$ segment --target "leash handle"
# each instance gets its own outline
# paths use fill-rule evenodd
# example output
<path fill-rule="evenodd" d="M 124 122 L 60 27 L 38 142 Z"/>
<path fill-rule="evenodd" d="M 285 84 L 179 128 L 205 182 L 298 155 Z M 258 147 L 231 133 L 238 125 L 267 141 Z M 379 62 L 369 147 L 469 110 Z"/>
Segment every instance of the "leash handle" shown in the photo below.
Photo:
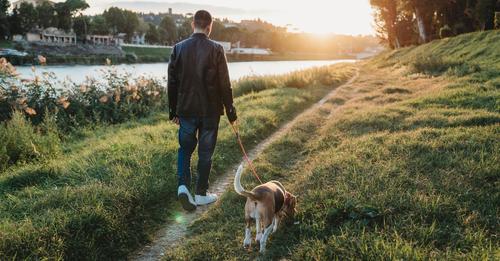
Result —
<path fill-rule="evenodd" d="M 238 131 L 232 122 L 230 124 L 235 135 L 239 144 L 245 160 L 246 160 L 251 169 L 254 176 L 260 183 L 261 184 L 263 184 L 254 167 L 245 150 L 243 145 Z"/>

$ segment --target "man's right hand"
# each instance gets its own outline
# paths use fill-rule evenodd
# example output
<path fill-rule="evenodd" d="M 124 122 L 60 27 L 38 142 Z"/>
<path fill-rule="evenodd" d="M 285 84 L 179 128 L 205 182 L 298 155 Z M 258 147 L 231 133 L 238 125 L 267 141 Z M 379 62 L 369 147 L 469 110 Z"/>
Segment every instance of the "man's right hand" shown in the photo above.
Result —
<path fill-rule="evenodd" d="M 171 121 L 177 125 L 181 124 L 179 122 L 179 117 L 173 117 Z"/>

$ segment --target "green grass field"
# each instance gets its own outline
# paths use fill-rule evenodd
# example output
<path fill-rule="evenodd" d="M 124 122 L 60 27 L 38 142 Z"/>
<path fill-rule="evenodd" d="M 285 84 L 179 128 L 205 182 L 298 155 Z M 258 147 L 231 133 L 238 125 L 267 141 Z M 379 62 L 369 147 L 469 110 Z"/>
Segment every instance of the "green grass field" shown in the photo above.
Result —
<path fill-rule="evenodd" d="M 0 174 L 0 257 L 10 259 L 68 259 L 107 260 L 122 259 L 149 240 L 157 229 L 180 210 L 176 200 L 176 173 L 177 127 L 168 121 L 168 116 L 162 112 L 146 118 L 115 125 L 100 125 L 76 130 L 64 136 L 60 154 L 54 158 L 27 163 L 20 162 Z M 274 83 L 261 87 L 255 78 L 244 79 L 235 84 L 236 104 L 240 116 L 241 132 L 249 149 L 269 135 L 287 121 L 348 79 L 355 73 L 354 65 L 345 64 L 298 72 L 285 76 L 268 77 L 266 81 Z M 239 160 L 239 148 L 225 118 L 223 118 L 214 160 L 214 166 L 211 178 L 216 178 Z"/>
<path fill-rule="evenodd" d="M 11 41 L 0 41 L 0 48 L 13 48 L 14 46 L 13 42 Z"/>
<path fill-rule="evenodd" d="M 122 48 L 126 53 L 135 54 L 141 62 L 142 61 L 146 61 L 144 62 L 152 61 L 156 61 L 160 62 L 163 61 L 167 61 L 169 60 L 172 49 L 173 48 L 157 48 L 137 47 L 133 47 L 123 46 Z"/>
<path fill-rule="evenodd" d="M 469 260 L 494 260 L 500 258 L 499 228 L 500 107 L 500 31 L 493 31 L 469 34 L 430 43 L 426 45 L 387 52 L 361 65 L 360 78 L 352 85 L 339 89 L 339 96 L 326 103 L 312 115 L 306 116 L 284 136 L 265 150 L 256 161 L 257 171 L 264 180 L 279 179 L 287 189 L 298 196 L 298 213 L 295 218 L 296 224 L 283 224 L 270 238 L 265 255 L 261 257 L 254 241 L 252 251 L 243 250 L 244 226 L 244 198 L 236 194 L 230 186 L 219 204 L 189 227 L 189 237 L 174 249 L 167 249 L 165 260 L 334 260 L 426 260 L 430 259 Z M 247 170 L 242 183 L 248 190 L 258 184 Z"/>

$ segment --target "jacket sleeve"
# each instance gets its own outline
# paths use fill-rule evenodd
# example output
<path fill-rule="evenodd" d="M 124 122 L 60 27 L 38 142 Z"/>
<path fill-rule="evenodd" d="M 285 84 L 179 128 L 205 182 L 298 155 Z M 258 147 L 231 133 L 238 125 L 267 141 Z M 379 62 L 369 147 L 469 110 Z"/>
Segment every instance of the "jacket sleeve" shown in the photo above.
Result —
<path fill-rule="evenodd" d="M 174 47 L 171 54 L 168 66 L 168 80 L 167 84 L 168 94 L 169 116 L 170 120 L 171 120 L 175 117 L 177 117 L 177 112 L 176 110 L 178 94 L 178 86 L 179 82 L 178 82 L 176 69 L 175 65 L 176 57 L 176 48 L 174 45 Z"/>
<path fill-rule="evenodd" d="M 219 85 L 222 101 L 225 108 L 226 114 L 230 122 L 234 122 L 237 118 L 236 110 L 233 104 L 233 98 L 231 84 L 229 77 L 227 62 L 224 50 L 221 45 L 217 52 L 217 66 Z"/>

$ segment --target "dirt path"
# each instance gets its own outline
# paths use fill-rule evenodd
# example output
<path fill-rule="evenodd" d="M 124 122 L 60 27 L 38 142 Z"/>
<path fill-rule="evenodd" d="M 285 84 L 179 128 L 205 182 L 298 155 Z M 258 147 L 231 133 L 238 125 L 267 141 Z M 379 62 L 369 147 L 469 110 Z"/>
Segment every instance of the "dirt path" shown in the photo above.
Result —
<path fill-rule="evenodd" d="M 144 261 L 147 260 L 159 260 L 164 254 L 166 248 L 173 246 L 186 235 L 188 226 L 214 205 L 197 207 L 196 211 L 190 212 L 180 212 L 173 222 L 169 223 L 163 228 L 158 231 L 153 242 L 147 245 L 137 253 L 131 256 L 130 260 Z M 335 96 L 340 88 L 351 84 L 356 80 L 359 75 L 359 70 L 349 81 L 333 90 L 316 103 L 298 115 L 292 120 L 287 123 L 270 136 L 261 142 L 247 154 L 252 161 L 268 146 L 279 138 L 296 124 L 298 120 L 302 116 L 313 112 L 321 106 L 327 101 Z M 237 168 L 243 161 L 231 167 L 232 168 L 211 184 L 211 191 L 219 196 L 226 191 L 227 187 L 232 184 L 235 172 Z"/>

